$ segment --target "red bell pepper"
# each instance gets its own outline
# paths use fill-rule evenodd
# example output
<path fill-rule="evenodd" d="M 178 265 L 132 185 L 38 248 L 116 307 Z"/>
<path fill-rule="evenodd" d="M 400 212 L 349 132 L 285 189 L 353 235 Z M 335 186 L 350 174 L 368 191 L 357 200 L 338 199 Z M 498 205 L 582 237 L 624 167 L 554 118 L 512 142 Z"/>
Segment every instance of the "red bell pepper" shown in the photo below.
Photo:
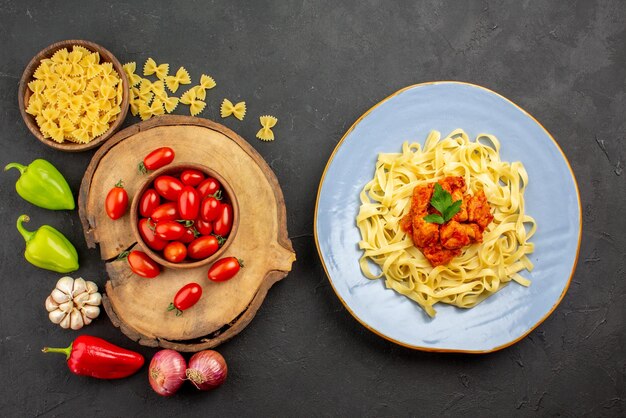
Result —
<path fill-rule="evenodd" d="M 127 377 L 135 373 L 141 368 L 144 363 L 144 359 L 141 354 L 121 348 L 102 339 L 97 337 L 82 335 L 75 339 L 69 347 L 65 348 L 51 348 L 47 347 L 43 348 L 42 352 L 64 353 L 67 358 L 67 362 L 71 372 L 77 375 L 86 376 L 103 379 L 115 379 Z"/>

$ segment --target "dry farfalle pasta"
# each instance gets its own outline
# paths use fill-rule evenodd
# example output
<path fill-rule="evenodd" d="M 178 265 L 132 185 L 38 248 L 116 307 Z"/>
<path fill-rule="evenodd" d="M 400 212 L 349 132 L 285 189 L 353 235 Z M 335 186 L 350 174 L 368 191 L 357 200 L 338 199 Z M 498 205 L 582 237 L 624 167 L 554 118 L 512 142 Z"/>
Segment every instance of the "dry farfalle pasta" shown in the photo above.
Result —
<path fill-rule="evenodd" d="M 225 118 L 231 115 L 235 116 L 237 119 L 242 120 L 244 119 L 246 112 L 246 106 L 245 102 L 239 102 L 234 105 L 231 101 L 225 98 L 222 103 L 220 109 L 221 117 Z"/>
<path fill-rule="evenodd" d="M 205 108 L 206 104 L 205 102 L 197 98 L 196 88 L 192 88 L 183 94 L 180 98 L 180 103 L 186 104 L 190 106 L 190 115 L 194 116 L 200 113 Z"/>
<path fill-rule="evenodd" d="M 194 87 L 196 94 L 197 98 L 201 100 L 205 100 L 206 96 L 206 90 L 214 88 L 217 85 L 213 78 L 207 75 L 201 74 L 200 84 Z"/>
<path fill-rule="evenodd" d="M 169 64 L 168 63 L 157 65 L 153 58 L 148 58 L 145 64 L 144 63 L 143 74 L 144 76 L 155 75 L 159 80 L 163 80 L 168 75 L 169 69 Z"/>
<path fill-rule="evenodd" d="M 260 117 L 260 121 L 262 128 L 258 131 L 256 135 L 258 139 L 265 141 L 274 141 L 274 134 L 271 128 L 275 126 L 278 120 L 277 118 L 273 116 L 266 115 Z"/>
<path fill-rule="evenodd" d="M 132 87 L 138 85 L 141 81 L 142 80 L 141 76 L 135 73 L 136 71 L 136 63 L 134 62 L 130 62 L 123 65 L 123 68 L 126 74 L 129 81 L 129 85 Z"/>
<path fill-rule="evenodd" d="M 183 85 L 191 84 L 191 79 L 188 72 L 184 67 L 180 67 L 174 76 L 169 76 L 165 77 L 165 82 L 169 90 L 174 94 L 178 89 L 180 84 L 185 84 Z"/>
<path fill-rule="evenodd" d="M 150 58 L 145 62 L 143 72 L 144 76 L 156 76 L 158 80 L 154 82 L 147 78 L 143 78 L 135 73 L 136 69 L 136 62 L 131 62 L 124 65 L 124 70 L 131 81 L 130 98 L 129 102 L 131 114 L 145 120 L 158 115 L 173 112 L 181 102 L 189 106 L 191 115 L 195 116 L 203 111 L 205 107 L 206 90 L 214 88 L 216 84 L 213 78 L 205 74 L 201 75 L 199 84 L 192 87 L 180 97 L 168 96 L 166 88 L 173 93 L 177 92 L 181 85 L 191 84 L 191 78 L 188 72 L 184 67 L 180 67 L 174 75 L 168 75 L 170 65 L 166 63 L 158 65 L 154 59 Z"/>
<path fill-rule="evenodd" d="M 31 93 L 26 104 L 26 112 L 33 115 L 44 137 L 60 143 L 66 140 L 79 143 L 87 143 L 106 132 L 112 122 L 116 120 L 121 111 L 120 107 L 123 93 L 123 85 L 120 76 L 109 62 L 101 63 L 99 54 L 80 46 L 73 46 L 71 52 L 66 48 L 60 49 L 51 58 L 43 59 L 33 75 L 34 80 L 27 84 Z"/>

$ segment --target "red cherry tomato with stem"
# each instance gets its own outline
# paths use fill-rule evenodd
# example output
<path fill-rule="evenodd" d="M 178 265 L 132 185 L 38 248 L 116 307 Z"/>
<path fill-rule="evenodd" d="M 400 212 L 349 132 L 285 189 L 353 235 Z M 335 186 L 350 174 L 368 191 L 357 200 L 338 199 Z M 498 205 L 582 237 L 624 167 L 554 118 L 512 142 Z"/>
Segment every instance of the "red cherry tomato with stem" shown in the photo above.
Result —
<path fill-rule="evenodd" d="M 219 196 L 210 196 L 205 198 L 202 202 L 200 209 L 201 218 L 206 221 L 213 222 L 219 217 L 220 213 L 220 208 L 221 204 Z M 221 194 L 218 191 L 217 195 Z"/>
<path fill-rule="evenodd" d="M 174 241 L 167 244 L 163 250 L 164 258 L 169 261 L 175 263 L 179 263 L 185 260 L 187 253 L 187 248 L 183 243 L 178 241 Z"/>
<path fill-rule="evenodd" d="M 181 193 L 183 189 L 183 185 L 181 181 L 174 177 L 166 175 L 158 176 L 154 181 L 154 188 L 158 194 L 167 200 L 172 201 L 176 201 Z"/>
<path fill-rule="evenodd" d="M 167 244 L 167 241 L 163 240 L 155 235 L 154 228 L 155 230 L 156 225 L 147 218 L 143 218 L 138 222 L 138 226 L 139 232 L 145 244 L 152 249 L 158 251 L 163 250 Z"/>
<path fill-rule="evenodd" d="M 190 243 L 198 237 L 199 235 L 198 231 L 196 230 L 194 226 L 190 226 L 192 227 L 187 227 L 184 234 L 183 235 L 179 240 L 181 242 L 185 244 L 189 244 Z"/>
<path fill-rule="evenodd" d="M 209 195 L 213 195 L 219 191 L 221 187 L 219 182 L 215 179 L 209 176 L 208 178 L 201 182 L 197 187 L 197 189 L 200 194 L 201 198 L 204 198 Z"/>
<path fill-rule="evenodd" d="M 214 222 L 213 227 L 214 233 L 223 237 L 227 236 L 230 232 L 232 227 L 233 221 L 233 210 L 231 204 L 225 203 L 220 205 L 218 219 Z"/>
<path fill-rule="evenodd" d="M 167 147 L 163 147 L 154 150 L 147 155 L 144 159 L 139 165 L 138 168 L 140 172 L 145 174 L 149 170 L 155 170 L 164 166 L 171 163 L 175 156 L 174 149 Z"/>
<path fill-rule="evenodd" d="M 155 235 L 159 238 L 169 241 L 179 240 L 185 233 L 186 227 L 179 223 L 175 221 L 164 221 L 156 224 L 155 231 Z"/>
<path fill-rule="evenodd" d="M 189 283 L 181 288 L 175 295 L 173 303 L 170 304 L 167 310 L 169 311 L 176 310 L 176 316 L 180 316 L 184 311 L 190 308 L 198 302 L 202 295 L 202 288 L 199 284 L 195 283 Z"/>
<path fill-rule="evenodd" d="M 195 220 L 198 216 L 200 205 L 200 196 L 197 190 L 191 186 L 184 186 L 182 191 L 178 197 L 177 206 L 181 219 L 186 220 Z"/>
<path fill-rule="evenodd" d="M 123 183 L 120 179 L 113 188 L 109 192 L 106 197 L 105 204 L 106 213 L 111 219 L 116 220 L 123 216 L 126 211 L 128 204 L 128 195 L 126 191 L 123 187 Z"/>
<path fill-rule="evenodd" d="M 216 237 L 212 235 L 202 236 L 198 238 L 191 242 L 188 246 L 188 257 L 195 259 L 203 259 L 208 257 L 214 254 L 218 250 L 220 246 L 220 242 Z"/>
<path fill-rule="evenodd" d="M 141 216 L 146 217 L 150 217 L 154 211 L 160 204 L 160 197 L 157 192 L 153 189 L 148 189 L 142 194 L 139 204 L 139 212 Z"/>
<path fill-rule="evenodd" d="M 153 278 L 159 275 L 160 271 L 160 266 L 145 253 L 141 251 L 133 250 L 127 256 L 127 260 L 132 271 L 136 274 L 143 277 L 148 278 Z"/>
<path fill-rule="evenodd" d="M 195 221 L 194 226 L 198 232 L 202 235 L 209 235 L 211 234 L 213 230 L 213 226 L 211 222 L 208 222 L 203 220 L 199 218 Z"/>
<path fill-rule="evenodd" d="M 175 220 L 179 219 L 179 215 L 177 207 L 177 203 L 173 202 L 170 202 L 159 205 L 152 213 L 151 218 L 154 222 L 161 222 L 166 221 Z"/>
<path fill-rule="evenodd" d="M 244 265 L 242 260 L 235 257 L 227 257 L 219 260 L 214 263 L 210 268 L 208 272 L 208 278 L 212 281 L 219 282 L 228 280 L 235 276 L 240 270 Z"/>
<path fill-rule="evenodd" d="M 205 177 L 204 173 L 198 170 L 193 169 L 189 169 L 183 171 L 180 176 L 181 181 L 186 185 L 195 187 L 203 181 Z"/>

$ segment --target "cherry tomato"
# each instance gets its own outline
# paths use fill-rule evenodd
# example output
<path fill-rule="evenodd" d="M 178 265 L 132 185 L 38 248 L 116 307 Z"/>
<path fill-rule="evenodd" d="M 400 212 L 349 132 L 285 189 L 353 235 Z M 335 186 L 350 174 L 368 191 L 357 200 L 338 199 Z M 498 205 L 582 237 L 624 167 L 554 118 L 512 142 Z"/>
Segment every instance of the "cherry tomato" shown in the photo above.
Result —
<path fill-rule="evenodd" d="M 158 194 L 167 200 L 176 201 L 181 193 L 183 189 L 183 185 L 181 181 L 174 177 L 166 175 L 158 176 L 154 181 L 154 187 Z"/>
<path fill-rule="evenodd" d="M 202 236 L 198 238 L 191 242 L 188 246 L 188 257 L 195 259 L 203 259 L 208 257 L 214 254 L 219 248 L 219 243 L 217 238 L 211 234 L 207 236 Z"/>
<path fill-rule="evenodd" d="M 105 207 L 107 214 L 110 218 L 114 220 L 118 219 L 123 216 L 126 211 L 128 203 L 128 195 L 126 191 L 123 187 L 123 183 L 121 179 L 112 189 L 111 189 L 107 195 L 105 202 Z"/>
<path fill-rule="evenodd" d="M 181 242 L 185 244 L 188 244 L 197 238 L 198 230 L 197 232 L 192 225 L 192 227 L 188 227 L 185 229 L 185 233 L 183 235 L 179 240 Z"/>
<path fill-rule="evenodd" d="M 233 210 L 231 204 L 225 203 L 220 205 L 219 211 L 219 215 L 217 219 L 213 225 L 214 233 L 223 237 L 227 236 L 232 228 L 233 218 Z"/>
<path fill-rule="evenodd" d="M 198 216 L 199 209 L 200 205 L 200 198 L 199 194 L 197 190 L 191 186 L 184 186 L 182 191 L 178 197 L 177 206 L 181 219 L 188 220 L 195 220 Z"/>
<path fill-rule="evenodd" d="M 164 258 L 169 261 L 175 263 L 180 263 L 186 258 L 187 254 L 187 248 L 183 243 L 178 241 L 174 241 L 167 244 L 163 250 Z"/>
<path fill-rule="evenodd" d="M 209 177 L 201 182 L 197 187 L 197 189 L 200 194 L 201 198 L 205 198 L 206 196 L 211 195 L 217 193 L 221 186 L 219 182 L 215 178 Z"/>
<path fill-rule="evenodd" d="M 203 220 L 211 222 L 215 221 L 220 215 L 220 208 L 221 204 L 219 200 L 214 197 L 206 197 L 202 202 L 200 210 L 200 213 Z"/>
<path fill-rule="evenodd" d="M 180 239 L 185 233 L 186 227 L 179 223 L 174 221 L 164 221 L 156 224 L 155 233 L 157 237 L 168 241 L 172 241 Z"/>
<path fill-rule="evenodd" d="M 139 231 L 142 238 L 145 244 L 152 249 L 158 251 L 163 250 L 167 244 L 167 242 L 156 236 L 154 231 L 155 225 L 148 219 L 144 218 L 139 221 L 138 226 Z"/>
<path fill-rule="evenodd" d="M 189 169 L 183 171 L 180 176 L 181 181 L 186 185 L 192 186 L 196 186 L 204 180 L 205 176 L 201 171 L 193 169 Z"/>
<path fill-rule="evenodd" d="M 176 294 L 173 301 L 168 308 L 168 312 L 169 311 L 176 309 L 176 316 L 180 316 L 184 310 L 188 309 L 194 305 L 198 302 L 202 295 L 202 289 L 200 285 L 196 283 L 189 283 L 181 288 Z"/>
<path fill-rule="evenodd" d="M 179 214 L 177 208 L 177 204 L 174 202 L 170 202 L 159 205 L 153 212 L 150 218 L 156 222 L 160 222 L 174 220 L 179 219 Z"/>
<path fill-rule="evenodd" d="M 201 219 L 197 219 L 194 224 L 194 225 L 198 232 L 202 235 L 207 235 L 211 234 L 213 230 L 213 226 L 211 222 L 208 222 Z"/>
<path fill-rule="evenodd" d="M 208 278 L 213 281 L 219 282 L 228 280 L 235 276 L 243 266 L 243 260 L 239 259 L 235 257 L 227 257 L 219 260 L 214 263 L 210 268 L 208 272 Z"/>
<path fill-rule="evenodd" d="M 132 250 L 129 254 L 127 258 L 130 267 L 133 272 L 138 275 L 147 278 L 153 278 L 159 275 L 160 271 L 160 266 L 145 253 L 137 250 Z"/>
<path fill-rule="evenodd" d="M 162 147 L 155 150 L 151 152 L 144 158 L 143 162 L 139 164 L 139 169 L 143 174 L 148 170 L 155 170 L 164 166 L 172 162 L 175 156 L 173 149 L 168 147 Z"/>
<path fill-rule="evenodd" d="M 150 217 L 154 211 L 160 204 L 160 197 L 157 192 L 153 189 L 147 189 L 141 197 L 139 204 L 139 211 L 141 216 L 146 217 Z"/>

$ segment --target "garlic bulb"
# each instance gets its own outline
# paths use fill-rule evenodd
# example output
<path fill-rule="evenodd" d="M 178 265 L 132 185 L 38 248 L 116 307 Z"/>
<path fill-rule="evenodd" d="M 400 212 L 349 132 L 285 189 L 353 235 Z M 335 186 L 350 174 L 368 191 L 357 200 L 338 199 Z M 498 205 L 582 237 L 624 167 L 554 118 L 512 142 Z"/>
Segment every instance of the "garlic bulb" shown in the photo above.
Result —
<path fill-rule="evenodd" d="M 100 314 L 100 306 L 102 298 L 95 283 L 81 278 L 74 279 L 68 276 L 60 278 L 55 287 L 45 302 L 46 309 L 49 313 L 49 318 L 53 323 L 58 324 L 63 328 L 77 330 L 90 323 Z"/>

